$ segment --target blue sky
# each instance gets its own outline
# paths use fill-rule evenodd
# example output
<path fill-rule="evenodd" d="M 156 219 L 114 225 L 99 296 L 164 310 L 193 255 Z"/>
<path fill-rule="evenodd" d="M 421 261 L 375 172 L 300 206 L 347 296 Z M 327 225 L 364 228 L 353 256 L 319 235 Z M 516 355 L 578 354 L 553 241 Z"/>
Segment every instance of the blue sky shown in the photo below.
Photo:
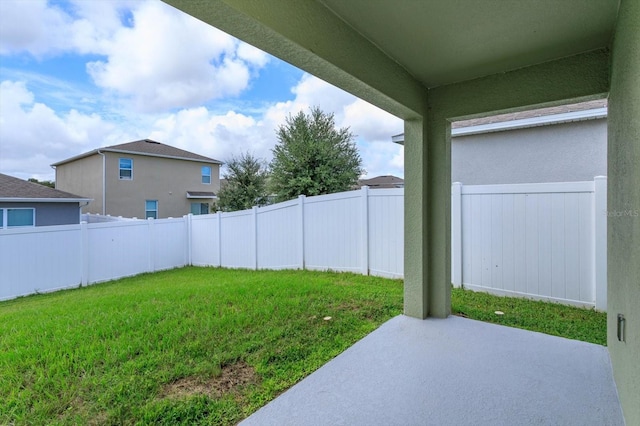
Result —
<path fill-rule="evenodd" d="M 0 172 L 22 178 L 55 179 L 51 163 L 100 147 L 149 138 L 223 161 L 247 151 L 268 161 L 276 141 L 275 132 L 288 115 L 315 106 L 334 114 L 338 127 L 351 127 L 368 177 L 386 174 L 403 176 L 403 148 L 390 142 L 391 135 L 403 132 L 401 120 L 359 99 L 191 17 L 157 0 L 108 0 L 92 1 L 0 0 Z"/>

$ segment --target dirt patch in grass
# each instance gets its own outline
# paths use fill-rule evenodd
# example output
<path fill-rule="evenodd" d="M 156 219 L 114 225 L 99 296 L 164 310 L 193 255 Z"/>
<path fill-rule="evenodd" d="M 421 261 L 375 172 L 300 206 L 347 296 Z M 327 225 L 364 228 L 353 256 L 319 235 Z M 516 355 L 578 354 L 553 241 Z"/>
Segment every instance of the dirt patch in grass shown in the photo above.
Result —
<path fill-rule="evenodd" d="M 208 379 L 194 376 L 182 378 L 165 386 L 160 397 L 178 399 L 194 395 L 204 395 L 214 398 L 218 398 L 228 393 L 236 393 L 241 387 L 259 382 L 259 378 L 253 367 L 242 361 L 222 367 L 220 375 Z"/>
<path fill-rule="evenodd" d="M 85 400 L 78 396 L 76 396 L 69 404 L 66 410 L 58 415 L 57 419 L 64 424 L 72 424 L 76 422 L 75 415 L 77 414 L 88 419 L 86 424 L 89 426 L 95 426 L 108 424 L 108 414 L 105 412 L 89 412 L 90 407 Z"/>

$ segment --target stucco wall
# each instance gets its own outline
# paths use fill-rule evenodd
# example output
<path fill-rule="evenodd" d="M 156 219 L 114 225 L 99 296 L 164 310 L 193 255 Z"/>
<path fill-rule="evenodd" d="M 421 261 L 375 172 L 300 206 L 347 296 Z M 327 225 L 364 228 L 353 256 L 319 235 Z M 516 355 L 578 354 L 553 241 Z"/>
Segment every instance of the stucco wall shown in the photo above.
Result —
<path fill-rule="evenodd" d="M 83 213 L 106 214 L 117 216 L 145 218 L 145 200 L 158 200 L 158 208 L 159 218 L 182 216 L 191 212 L 190 202 L 207 202 L 211 204 L 211 200 L 187 200 L 186 191 L 202 191 L 218 193 L 219 187 L 219 164 L 136 155 L 105 152 L 106 176 L 106 202 L 103 210 L 102 165 L 102 156 L 97 154 L 56 167 L 56 189 L 94 199 L 89 205 L 83 208 Z M 119 158 L 133 158 L 133 180 L 119 180 Z M 211 184 L 201 184 L 201 168 L 204 164 L 211 167 Z"/>
<path fill-rule="evenodd" d="M 640 185 L 640 98 L 640 3 L 636 0 L 622 0 L 612 53 L 610 101 L 609 105 L 608 158 L 608 239 L 608 325 L 607 332 L 609 348 L 619 395 L 627 425 L 640 425 Z M 624 343 L 617 340 L 617 314 L 625 315 L 626 323 L 626 335 Z"/>
<path fill-rule="evenodd" d="M 186 191 L 202 191 L 218 193 L 219 189 L 219 165 L 210 163 L 162 158 L 127 154 L 107 153 L 106 163 L 107 177 L 107 188 L 106 213 L 115 216 L 145 218 L 145 200 L 158 200 L 158 218 L 177 217 L 190 213 L 190 202 L 211 202 L 207 200 L 190 200 L 186 198 Z M 133 162 L 133 180 L 119 180 L 119 158 L 131 158 Z M 212 168 L 211 184 L 201 184 L 201 167 L 206 165 Z"/>
<path fill-rule="evenodd" d="M 35 226 L 50 226 L 57 225 L 78 224 L 80 220 L 79 203 L 0 203 L 0 208 L 36 208 Z"/>
<path fill-rule="evenodd" d="M 83 213 L 87 213 L 102 214 L 102 157 L 97 154 L 79 160 L 61 165 L 56 167 L 56 189 L 64 191 L 84 197 L 94 199 L 89 205 L 83 208 Z"/>
<path fill-rule="evenodd" d="M 591 181 L 595 176 L 607 174 L 607 126 L 606 119 L 593 120 L 549 125 L 530 128 L 453 137 L 451 143 L 452 181 L 469 185 L 519 183 L 580 181 Z"/>

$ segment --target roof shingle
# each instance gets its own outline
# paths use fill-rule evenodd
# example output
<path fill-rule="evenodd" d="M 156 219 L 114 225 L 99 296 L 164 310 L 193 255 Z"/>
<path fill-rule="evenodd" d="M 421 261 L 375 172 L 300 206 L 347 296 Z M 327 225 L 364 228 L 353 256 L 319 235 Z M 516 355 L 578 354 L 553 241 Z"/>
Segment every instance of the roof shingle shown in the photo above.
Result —
<path fill-rule="evenodd" d="M 38 184 L 30 182 L 4 174 L 0 174 L 0 198 L 22 198 L 45 199 L 77 199 L 80 201 L 86 199 L 86 198 L 66 192 L 54 189 Z"/>
<path fill-rule="evenodd" d="M 139 140 L 97 149 L 52 164 L 52 166 L 57 166 L 98 153 L 98 151 L 103 152 L 115 152 L 154 156 L 206 162 L 208 163 L 223 164 L 218 160 L 197 154 L 155 141 L 148 139 Z"/>

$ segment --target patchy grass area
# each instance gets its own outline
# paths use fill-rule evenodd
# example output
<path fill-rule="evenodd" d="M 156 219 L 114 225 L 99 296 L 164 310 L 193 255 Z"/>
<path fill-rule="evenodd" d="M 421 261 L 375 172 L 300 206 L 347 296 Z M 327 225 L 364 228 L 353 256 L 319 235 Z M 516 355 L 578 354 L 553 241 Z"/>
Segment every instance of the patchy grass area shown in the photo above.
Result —
<path fill-rule="evenodd" d="M 303 271 L 253 271 L 190 267 L 153 274 L 147 274 L 74 290 L 33 296 L 0 303 L 0 424 L 235 424 L 341 352 L 387 320 L 402 312 L 402 281 L 357 275 Z M 606 344 L 606 315 L 594 311 L 520 299 L 505 298 L 455 289 L 452 295 L 452 311 L 461 316 L 597 343 Z"/>
<path fill-rule="evenodd" d="M 477 320 L 515 327 L 602 345 L 606 345 L 606 313 L 584 308 L 572 307 L 559 304 L 509 297 L 500 297 L 478 292 L 460 289 L 452 289 L 452 313 Z M 496 311 L 504 313 L 496 315 Z"/>
<path fill-rule="evenodd" d="M 0 424 L 234 424 L 322 365 L 402 310 L 402 282 L 358 275 L 301 271 L 245 271 L 205 268 L 185 268 L 153 274 L 143 275 L 79 289 L 27 297 L 0 303 Z"/>

